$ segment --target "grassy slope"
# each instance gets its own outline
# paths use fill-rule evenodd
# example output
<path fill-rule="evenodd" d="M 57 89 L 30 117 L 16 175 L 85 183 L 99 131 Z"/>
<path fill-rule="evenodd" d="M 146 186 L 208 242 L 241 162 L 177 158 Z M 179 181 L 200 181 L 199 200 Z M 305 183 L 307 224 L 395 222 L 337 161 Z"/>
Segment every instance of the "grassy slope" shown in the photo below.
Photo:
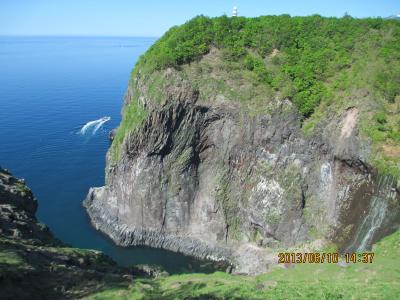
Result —
<path fill-rule="evenodd" d="M 67 295 L 73 298 L 79 298 L 92 293 L 117 287 L 128 287 L 129 281 L 121 277 L 128 272 L 117 268 L 111 260 L 101 253 L 96 251 L 65 247 L 54 247 L 32 243 L 28 240 L 13 239 L 0 235 L 0 299 L 33 299 L 34 296 L 41 299 L 62 299 Z"/>
<path fill-rule="evenodd" d="M 221 273 L 215 273 L 210 275 L 198 274 L 179 275 L 151 280 L 137 280 L 127 289 L 118 289 L 110 290 L 93 295 L 88 299 L 397 299 L 400 294 L 400 232 L 396 232 L 377 243 L 373 250 L 375 254 L 373 262 L 369 264 L 356 263 L 343 267 L 333 264 L 304 264 L 285 269 L 277 267 L 267 274 L 255 277 L 232 275 Z"/>

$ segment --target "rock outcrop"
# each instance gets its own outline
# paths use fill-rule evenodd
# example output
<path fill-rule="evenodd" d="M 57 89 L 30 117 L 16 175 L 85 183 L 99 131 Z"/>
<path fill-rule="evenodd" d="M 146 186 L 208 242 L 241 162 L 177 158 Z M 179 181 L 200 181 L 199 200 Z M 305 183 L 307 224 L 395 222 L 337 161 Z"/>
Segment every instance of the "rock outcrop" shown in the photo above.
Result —
<path fill-rule="evenodd" d="M 38 222 L 35 216 L 37 203 L 30 189 L 25 185 L 24 181 L 16 178 L 8 171 L 0 168 L 0 299 L 76 299 L 105 288 L 112 288 L 116 286 L 127 286 L 130 281 L 132 270 L 120 268 L 109 258 L 99 251 L 78 249 L 68 247 L 54 237 L 46 225 Z"/>
<path fill-rule="evenodd" d="M 286 99 L 275 98 L 266 100 L 262 112 L 253 113 L 243 104 L 230 98 L 229 94 L 218 94 L 208 99 L 204 97 L 187 70 L 184 77 L 181 71 L 168 69 L 157 74 L 163 80 L 157 100 L 149 87 L 153 75 L 142 75 L 140 69 L 131 81 L 125 100 L 125 109 L 134 101 L 148 112 L 145 120 L 126 135 L 121 146 L 121 156 L 115 161 L 109 151 L 107 158 L 106 183 L 104 187 L 90 189 L 84 204 L 95 227 L 110 236 L 117 244 L 125 246 L 140 245 L 163 248 L 202 258 L 228 261 L 235 265 L 237 272 L 256 273 L 264 272 L 276 258 L 270 255 L 274 248 L 298 246 L 318 240 L 322 246 L 334 241 L 341 249 L 357 250 L 364 238 L 363 248 L 367 248 L 386 233 L 396 230 L 399 225 L 399 183 L 392 178 L 380 176 L 368 162 L 370 147 L 368 140 L 361 138 L 358 128 L 360 108 L 352 106 L 323 120 L 317 124 L 313 134 L 305 134 L 302 128 L 302 119 L 293 103 Z M 370 217 L 372 224 L 365 224 L 369 214 L 373 214 L 377 202 L 381 203 L 380 220 Z M 211 53 L 202 60 L 212 60 L 219 54 Z"/>

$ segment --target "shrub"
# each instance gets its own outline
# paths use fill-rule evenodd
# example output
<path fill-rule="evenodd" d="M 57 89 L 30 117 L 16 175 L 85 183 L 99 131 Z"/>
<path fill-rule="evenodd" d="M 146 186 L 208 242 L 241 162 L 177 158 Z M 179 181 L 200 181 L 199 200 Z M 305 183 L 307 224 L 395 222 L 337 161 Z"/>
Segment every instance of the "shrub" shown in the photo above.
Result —
<path fill-rule="evenodd" d="M 341 18 L 326 18 L 316 15 L 308 17 L 292 17 L 284 15 L 281 16 L 267 16 L 255 18 L 232 18 L 225 16 L 214 18 L 198 16 L 180 26 L 172 28 L 149 49 L 138 61 L 138 67 L 150 72 L 189 63 L 199 59 L 213 47 L 221 49 L 225 60 L 235 62 L 240 61 L 247 70 L 254 72 L 258 81 L 271 86 L 293 100 L 304 117 L 310 116 L 321 102 L 327 98 L 327 85 L 330 79 L 339 73 L 341 77 L 340 83 L 334 84 L 337 89 L 350 87 L 352 77 L 342 70 L 353 68 L 357 59 L 369 63 L 371 57 L 368 51 L 375 51 L 374 61 L 381 60 L 385 62 L 367 70 L 371 75 L 375 93 L 393 103 L 400 93 L 400 22 L 380 19 L 355 19 L 348 16 Z M 278 58 L 272 57 L 271 62 L 274 68 L 270 68 L 264 62 L 274 49 L 278 49 L 280 54 Z"/>

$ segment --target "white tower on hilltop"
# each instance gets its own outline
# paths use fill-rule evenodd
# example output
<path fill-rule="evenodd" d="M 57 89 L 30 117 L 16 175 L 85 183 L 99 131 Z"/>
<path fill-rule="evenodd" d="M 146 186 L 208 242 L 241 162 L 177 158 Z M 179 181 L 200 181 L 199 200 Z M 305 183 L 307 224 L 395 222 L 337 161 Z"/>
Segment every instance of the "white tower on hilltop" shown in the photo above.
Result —
<path fill-rule="evenodd" d="M 233 7 L 232 17 L 237 17 L 238 15 L 238 10 L 236 6 Z"/>

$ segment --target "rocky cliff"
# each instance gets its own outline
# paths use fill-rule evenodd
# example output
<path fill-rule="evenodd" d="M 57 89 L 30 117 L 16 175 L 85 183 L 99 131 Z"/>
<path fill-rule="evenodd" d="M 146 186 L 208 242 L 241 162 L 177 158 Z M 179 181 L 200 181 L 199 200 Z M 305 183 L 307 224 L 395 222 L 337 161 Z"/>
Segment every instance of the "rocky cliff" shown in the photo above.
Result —
<path fill-rule="evenodd" d="M 13 177 L 11 173 L 0 168 L 0 299 L 76 299 L 107 288 L 120 287 L 129 285 L 131 271 L 117 267 L 112 260 L 99 251 L 71 248 L 56 239 L 45 225 L 37 221 L 35 215 L 37 203 L 30 189 L 25 185 L 24 181 Z"/>
<path fill-rule="evenodd" d="M 174 67 L 149 72 L 143 62 L 136 67 L 125 98 L 123 120 L 107 156 L 106 186 L 90 190 L 84 203 L 95 227 L 110 236 L 117 244 L 125 246 L 140 245 L 163 248 L 202 258 L 228 261 L 234 265 L 236 271 L 253 274 L 266 271 L 276 258 L 275 249 L 293 247 L 320 249 L 333 243 L 343 251 L 361 251 L 386 234 L 398 230 L 400 222 L 400 186 L 396 177 L 388 173 L 380 173 L 371 160 L 374 149 L 370 138 L 359 128 L 377 101 L 366 89 L 355 87 L 347 101 L 334 106 L 321 108 L 318 120 L 312 123 L 312 130 L 307 130 L 309 122 L 290 98 L 279 91 L 273 93 L 263 85 L 255 84 L 247 71 L 241 69 L 240 63 L 230 62 L 227 68 L 226 55 L 223 50 L 211 47 L 208 52 L 195 61 Z M 263 60 L 267 67 L 282 55 L 279 49 L 275 49 Z"/>

